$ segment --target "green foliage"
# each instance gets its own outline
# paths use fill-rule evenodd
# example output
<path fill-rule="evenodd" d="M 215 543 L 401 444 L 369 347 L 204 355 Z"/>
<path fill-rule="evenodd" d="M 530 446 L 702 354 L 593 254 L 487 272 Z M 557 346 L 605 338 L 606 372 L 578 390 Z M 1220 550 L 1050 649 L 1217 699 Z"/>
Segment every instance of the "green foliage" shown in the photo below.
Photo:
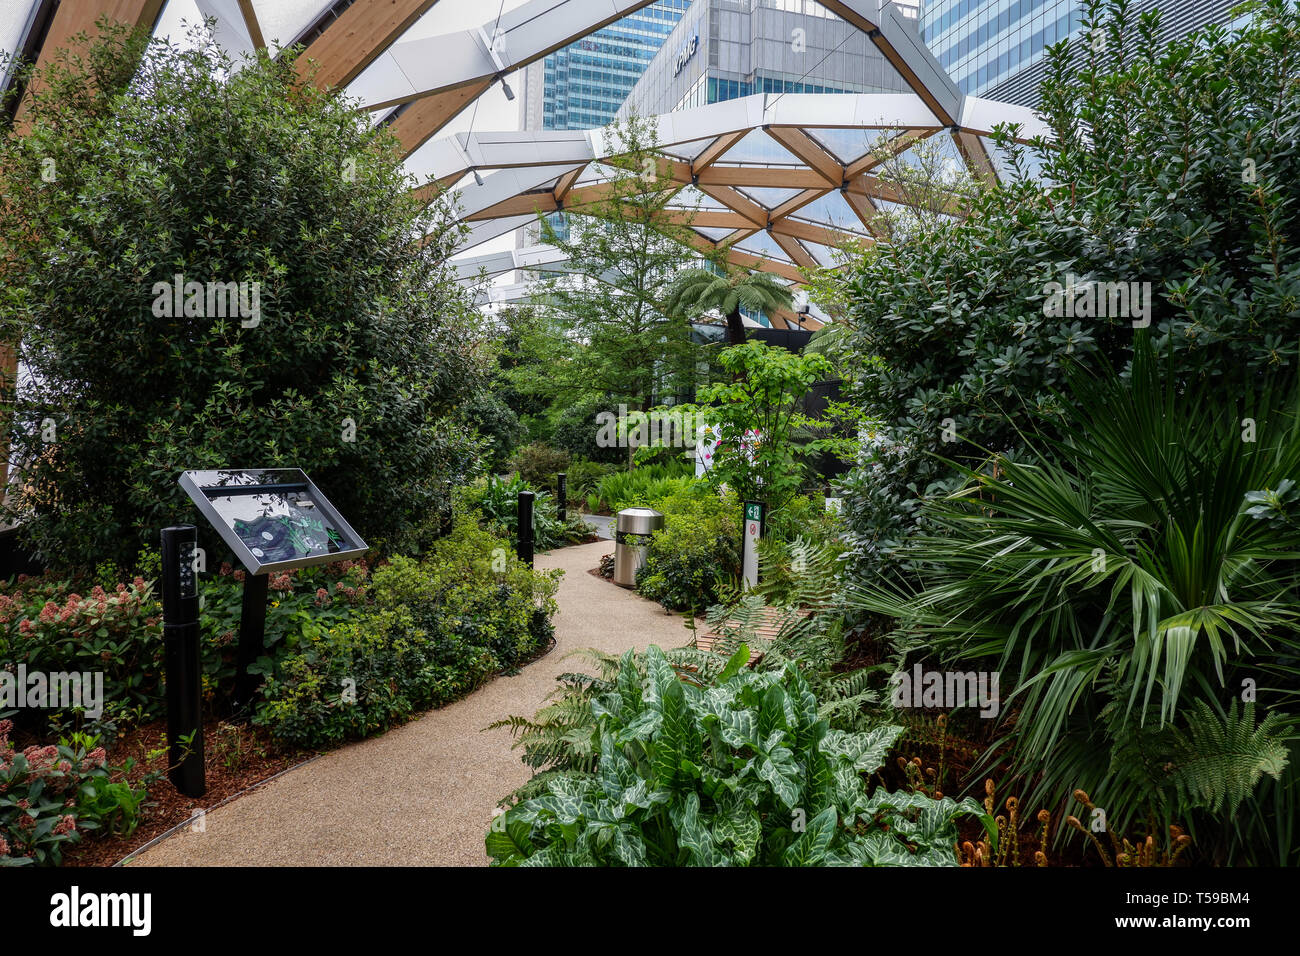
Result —
<path fill-rule="evenodd" d="M 1023 802 L 1033 804 L 1076 786 L 1093 795 L 1122 830 L 1136 817 L 1180 815 L 1205 806 L 1194 794 L 1240 794 L 1241 768 L 1216 759 L 1198 766 L 1195 785 L 1172 780 L 1167 729 L 1192 718 L 1191 738 L 1216 747 L 1204 726 L 1204 713 L 1269 675 L 1274 709 L 1298 698 L 1300 675 L 1281 666 L 1300 653 L 1299 527 L 1255 513 L 1256 490 L 1277 489 L 1300 473 L 1300 409 L 1293 389 L 1281 394 L 1261 379 L 1244 399 L 1231 401 L 1210 386 L 1178 392 L 1172 371 L 1161 371 L 1149 345 L 1140 338 L 1129 377 L 1072 375 L 1060 437 L 1020 462 L 1000 458 L 991 472 L 964 470 L 967 485 L 959 494 L 924 505 L 934 533 L 915 537 L 907 550 L 922 585 L 913 592 L 882 586 L 864 587 L 857 604 L 896 618 L 909 643 L 932 649 L 945 661 L 984 661 L 1001 674 L 1004 692 L 1015 704 L 1014 732 L 1006 738 L 1018 772 L 1038 780 Z M 1278 753 L 1271 749 L 1250 754 L 1276 769 Z M 1233 739 L 1242 726 L 1230 716 L 1224 739 Z M 1240 423 L 1254 421 L 1249 441 Z M 1203 774 L 1223 772 L 1212 785 Z M 1267 721 L 1261 743 L 1276 725 Z"/>
<path fill-rule="evenodd" d="M 695 482 L 660 498 L 651 499 L 650 506 L 665 515 L 663 528 L 653 533 L 647 552 L 646 562 L 637 572 L 636 587 L 644 597 L 657 601 L 670 610 L 685 610 L 697 613 L 718 602 L 721 591 L 733 581 L 741 569 L 739 555 L 741 503 L 734 493 L 720 496 L 705 484 Z"/>
<path fill-rule="evenodd" d="M 600 481 L 615 470 L 615 466 L 576 457 L 570 461 L 566 471 L 566 484 L 567 496 L 570 503 L 586 503 L 589 496 L 595 493 Z"/>
<path fill-rule="evenodd" d="M 531 486 L 548 489 L 554 493 L 556 486 L 556 475 L 569 467 L 570 455 L 562 450 L 552 448 L 541 442 L 535 442 L 518 449 L 511 462 L 512 467 L 521 479 Z"/>
<path fill-rule="evenodd" d="M 846 601 L 840 585 L 841 556 L 838 547 L 813 544 L 797 539 L 792 549 L 801 559 L 777 576 L 767 556 L 760 554 L 760 584 L 733 604 L 709 608 L 706 628 L 717 636 L 712 650 L 727 655 L 743 643 L 759 658 L 754 666 L 761 671 L 797 666 L 820 702 L 820 714 L 837 730 L 868 731 L 897 716 L 897 712 L 883 709 L 881 689 L 893 668 L 888 662 L 867 667 L 845 665 L 848 654 Z"/>
<path fill-rule="evenodd" d="M 766 516 L 764 534 L 759 543 L 760 573 L 760 591 L 774 604 L 788 605 L 795 602 L 791 596 L 808 580 L 813 564 L 819 565 L 819 572 L 827 575 L 825 581 L 828 585 L 838 580 L 843 568 L 840 559 L 846 548 L 840 540 L 842 527 L 835 512 L 826 510 L 824 499 L 819 496 L 796 496 L 790 498 L 781 508 L 769 511 Z"/>
<path fill-rule="evenodd" d="M 309 641 L 318 633 L 353 619 L 369 601 L 369 565 L 363 558 L 273 574 L 268 581 L 269 597 L 262 642 L 267 653 L 250 666 L 250 672 L 265 675 L 273 672 L 275 660 L 298 653 L 305 641 Z M 234 688 L 245 572 L 224 564 L 199 578 L 202 679 L 205 697 L 219 713 Z M 154 710 L 162 703 L 160 696 L 152 702 Z"/>
<path fill-rule="evenodd" d="M 19 710 L 24 729 L 34 731 L 37 717 L 60 726 L 108 733 L 134 715 L 160 715 L 162 702 L 161 676 L 162 672 L 161 607 L 151 583 L 138 576 L 132 582 L 90 586 L 84 596 L 76 590 L 80 585 L 52 574 L 0 584 L 0 669 L 14 673 L 21 664 L 30 672 L 103 673 L 103 713 L 96 718 L 86 716 L 82 707 L 71 712 Z"/>
<path fill-rule="evenodd" d="M 0 331 L 31 374 L 18 389 L 6 382 L 7 434 L 24 475 L 7 500 L 7 515 L 49 563 L 61 568 L 91 568 L 107 557 L 126 567 L 138 548 L 193 507 L 175 482 L 180 470 L 238 465 L 304 466 L 370 544 L 398 550 L 412 546 L 424 516 L 444 501 L 447 482 L 463 475 L 475 459 L 453 412 L 480 381 L 474 354 L 481 319 L 445 261 L 461 233 L 444 202 L 424 206 L 412 191 L 395 137 L 345 98 L 301 82 L 289 56 L 273 61 L 265 52 L 236 64 L 201 30 L 188 50 L 155 39 L 143 50 L 119 28 L 106 28 L 87 54 L 88 70 L 58 61 L 26 88 L 29 131 L 9 130 L 0 139 Z M 206 291 L 184 294 L 183 315 L 172 312 L 171 284 L 177 274 Z M 209 283 L 245 284 L 237 304 L 205 290 Z M 216 537 L 200 542 L 215 554 Z"/>
<path fill-rule="evenodd" d="M 55 746 L 32 746 L 18 753 L 9 741 L 13 722 L 0 719 L 0 866 L 61 864 L 64 845 L 81 839 L 82 833 L 101 830 L 128 834 L 134 830 L 146 791 L 137 791 L 126 784 L 112 782 L 105 764 L 105 751 L 97 746 L 97 739 L 79 733 Z"/>
<path fill-rule="evenodd" d="M 649 507 L 653 502 L 667 497 L 675 492 L 689 488 L 695 481 L 690 466 L 681 459 L 668 462 L 639 466 L 627 471 L 613 472 L 602 477 L 596 484 L 596 503 L 612 513 L 631 507 Z"/>
<path fill-rule="evenodd" d="M 836 582 L 838 554 L 834 549 L 808 545 L 804 565 L 785 583 L 782 599 L 768 598 L 764 585 L 731 606 L 715 606 L 708 610 L 706 627 L 718 636 L 710 651 L 688 647 L 664 650 L 665 658 L 683 680 L 705 687 L 713 686 L 741 645 L 749 648 L 759 671 L 780 671 L 795 666 L 819 700 L 819 713 L 835 730 L 868 731 L 887 723 L 875 685 L 884 684 L 886 666 L 846 669 L 845 604 Z M 596 668 L 596 674 L 566 673 L 557 678 L 562 683 L 533 718 L 514 716 L 492 725 L 510 728 L 525 764 L 540 773 L 516 795 L 520 798 L 539 794 L 551 775 L 592 771 L 599 748 L 591 700 L 614 689 L 621 662 L 617 656 L 589 650 L 574 652 Z M 645 656 L 634 659 L 640 677 L 645 680 Z M 757 631 L 765 625 L 765 637 Z"/>
<path fill-rule="evenodd" d="M 1235 697 L 1227 714 L 1219 715 L 1203 700 L 1196 700 L 1194 710 L 1186 716 L 1187 730 L 1174 729 L 1175 743 L 1172 756 L 1173 782 L 1188 805 L 1203 807 L 1216 814 L 1225 804 L 1229 815 L 1235 815 L 1242 802 L 1250 796 L 1263 774 L 1279 780 L 1289 760 L 1288 747 L 1280 732 L 1284 719 L 1279 713 L 1270 713 L 1256 726 L 1253 702 L 1247 703 L 1240 714 Z"/>
<path fill-rule="evenodd" d="M 626 460 L 626 450 L 610 444 L 602 445 L 598 440 L 599 435 L 598 416 L 604 413 L 617 417 L 618 406 L 600 397 L 590 397 L 578 402 L 572 402 L 559 395 L 551 413 L 549 442 L 552 446 L 566 451 L 576 459 L 583 459 L 604 464 L 616 464 Z"/>
<path fill-rule="evenodd" d="M 1082 36 L 1048 51 L 1041 109 L 1053 138 L 1024 148 L 998 137 L 1007 182 L 970 199 L 969 217 L 935 222 L 920 242 L 875 243 L 850 260 L 838 293 L 860 368 L 852 395 L 882 423 L 843 489 L 858 572 L 864 579 L 902 559 L 898 549 L 922 519 L 917 500 L 954 491 L 964 481 L 948 462 L 977 466 L 989 451 L 1013 455 L 1022 446 L 1018 432 L 1029 418 L 1051 419 L 1061 413 L 1065 369 L 1074 360 L 1124 365 L 1132 348 L 1134 316 L 1054 316 L 1045 314 L 1050 282 L 1151 282 L 1150 328 L 1160 351 L 1173 350 L 1182 380 L 1215 382 L 1225 395 L 1244 394 L 1266 370 L 1297 367 L 1293 344 L 1300 326 L 1300 153 L 1295 147 L 1300 128 L 1300 9 L 1285 0 L 1262 2 L 1248 25 L 1232 31 L 1216 25 L 1165 45 L 1150 17 L 1138 19 L 1091 0 Z"/>
<path fill-rule="evenodd" d="M 550 495 L 543 491 L 538 491 L 517 474 L 506 478 L 489 475 L 461 491 L 461 498 L 467 507 L 479 510 L 487 523 L 517 543 L 518 538 L 518 496 L 521 491 L 535 491 L 532 522 L 535 548 L 541 552 L 560 546 L 568 540 L 579 540 L 582 534 L 559 522 L 555 504 Z"/>
<path fill-rule="evenodd" d="M 707 689 L 682 680 L 659 648 L 652 646 L 644 654 L 644 678 L 632 651 L 624 655 L 611 690 L 592 701 L 598 760 L 594 772 L 556 774 L 547 780 L 545 793 L 513 805 L 495 821 L 485 843 L 495 865 L 568 866 L 682 866 L 954 865 L 955 816 L 980 812 L 974 801 L 932 800 L 912 794 L 868 794 L 863 775 L 878 768 L 900 728 L 880 728 L 864 735 L 834 731 L 818 716 L 817 702 L 796 668 L 759 674 L 744 667 L 750 650 L 741 646 Z"/>
<path fill-rule="evenodd" d="M 296 652 L 276 661 L 255 711 L 255 723 L 267 727 L 278 741 L 297 746 L 322 747 L 384 731 L 419 711 L 462 697 L 497 673 L 514 669 L 549 643 L 558 572 L 535 572 L 514 558 L 504 539 L 479 527 L 473 516 L 461 514 L 449 534 L 437 542 L 421 562 L 399 557 L 373 573 L 373 607 L 333 629 L 317 628 L 300 643 Z"/>
<path fill-rule="evenodd" d="M 490 387 L 473 391 L 462 408 L 467 424 L 472 427 L 484 442 L 482 450 L 484 467 L 489 473 L 503 469 L 516 449 L 526 438 L 527 432 L 515 411 L 496 390 Z"/>
<path fill-rule="evenodd" d="M 756 341 L 724 349 L 718 359 L 722 367 L 735 380 L 707 385 L 697 390 L 698 405 L 681 406 L 682 413 L 716 424 L 706 431 L 706 437 L 716 441 L 705 476 L 716 486 L 724 483 L 744 499 L 765 501 L 773 509 L 782 507 L 788 499 L 802 489 L 808 474 L 807 457 L 828 449 L 820 441 L 805 439 L 828 426 L 800 412 L 799 404 L 811 386 L 833 374 L 831 363 L 822 355 L 800 355 Z"/>

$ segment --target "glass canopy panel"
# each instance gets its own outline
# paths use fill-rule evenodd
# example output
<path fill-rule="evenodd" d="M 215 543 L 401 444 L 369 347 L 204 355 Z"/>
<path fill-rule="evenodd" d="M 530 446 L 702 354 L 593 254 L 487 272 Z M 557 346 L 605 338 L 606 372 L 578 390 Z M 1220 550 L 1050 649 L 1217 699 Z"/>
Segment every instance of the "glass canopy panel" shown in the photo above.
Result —
<path fill-rule="evenodd" d="M 27 36 L 31 20 L 40 0 L 7 0 L 0 4 L 0 89 L 5 88 L 13 65 L 11 58 L 19 53 Z"/>
<path fill-rule="evenodd" d="M 372 128 L 378 125 L 391 116 L 400 108 L 395 106 L 383 110 L 373 111 L 366 114 L 368 120 Z"/>
<path fill-rule="evenodd" d="M 960 171 L 965 169 L 965 162 L 952 137 L 946 134 L 940 134 L 928 138 L 911 146 L 899 154 L 899 159 L 916 169 L 922 165 L 922 158 L 918 153 L 918 149 L 933 162 L 933 157 L 938 157 L 946 176 L 951 171 Z"/>
<path fill-rule="evenodd" d="M 989 136 L 979 136 L 992 160 L 999 177 L 1002 181 L 1007 182 L 1015 178 L 1016 173 L 1008 151 L 997 145 Z M 1021 168 L 1028 177 L 1047 185 L 1047 181 L 1043 174 L 1043 163 L 1041 158 L 1035 154 L 1030 147 L 1024 146 L 1021 153 L 1020 163 Z"/>
<path fill-rule="evenodd" d="M 291 45 L 331 4 L 333 0 L 253 0 L 253 5 L 262 34 L 273 55 L 283 46 Z"/>
<path fill-rule="evenodd" d="M 833 190 L 794 212 L 791 218 L 807 221 L 841 230 L 863 234 L 865 230 L 860 220 L 838 190 Z"/>
<path fill-rule="evenodd" d="M 728 208 L 723 203 L 700 191 L 693 186 L 687 185 L 677 192 L 668 205 L 674 208 L 693 208 L 715 210 L 724 210 Z"/>
<path fill-rule="evenodd" d="M 674 157 L 687 161 L 693 160 L 713 142 L 712 137 L 673 145 L 659 147 L 661 151 Z"/>
<path fill-rule="evenodd" d="M 847 165 L 865 155 L 878 140 L 880 131 L 856 129 L 819 129 L 807 130 L 808 134 L 839 159 L 842 163 Z"/>
<path fill-rule="evenodd" d="M 734 230 L 727 228 L 703 227 L 692 227 L 697 232 L 709 239 L 715 242 L 720 241 L 727 236 L 731 234 Z"/>
<path fill-rule="evenodd" d="M 805 164 L 761 130 L 757 129 L 747 134 L 744 138 L 725 152 L 717 165 L 780 165 L 801 166 Z"/>
<path fill-rule="evenodd" d="M 599 163 L 589 163 L 578 178 L 577 183 L 584 185 L 609 181 L 621 172 L 618 168 Z"/>
<path fill-rule="evenodd" d="M 785 189 L 762 187 L 744 187 L 737 190 L 770 210 L 775 208 L 787 200 L 798 194 L 802 190 L 794 189 Z"/>
<path fill-rule="evenodd" d="M 737 243 L 735 247 L 743 251 L 788 263 L 792 261 L 768 234 L 765 230 L 759 230 L 752 235 Z"/>
<path fill-rule="evenodd" d="M 817 262 L 821 267 L 832 267 L 837 265 L 835 253 L 832 248 L 817 243 L 809 242 L 800 242 L 803 247 Z"/>

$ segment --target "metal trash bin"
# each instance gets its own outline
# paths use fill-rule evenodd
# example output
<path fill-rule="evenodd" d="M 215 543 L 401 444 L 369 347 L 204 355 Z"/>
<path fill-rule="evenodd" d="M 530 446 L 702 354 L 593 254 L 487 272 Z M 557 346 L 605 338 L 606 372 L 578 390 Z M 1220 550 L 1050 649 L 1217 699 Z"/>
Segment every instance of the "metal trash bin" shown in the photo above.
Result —
<path fill-rule="evenodd" d="M 635 587 L 636 573 L 645 562 L 652 533 L 664 527 L 664 515 L 649 508 L 627 508 L 617 514 L 615 537 L 616 546 L 613 582 L 628 588 Z"/>

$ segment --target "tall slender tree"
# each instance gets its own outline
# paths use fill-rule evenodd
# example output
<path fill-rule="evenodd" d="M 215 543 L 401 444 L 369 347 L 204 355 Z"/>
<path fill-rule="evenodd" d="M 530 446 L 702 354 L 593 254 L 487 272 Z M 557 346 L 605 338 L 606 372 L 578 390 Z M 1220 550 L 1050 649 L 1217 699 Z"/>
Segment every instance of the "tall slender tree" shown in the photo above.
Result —
<path fill-rule="evenodd" d="M 682 184 L 670 177 L 666 157 L 658 150 L 653 127 L 634 116 L 610 130 L 618 155 L 594 168 L 603 178 L 574 187 L 562 215 L 544 214 L 539 217 L 541 240 L 559 250 L 567 261 L 566 272 L 537 282 L 533 298 L 539 313 L 554 335 L 563 340 L 562 359 L 546 367 L 529 387 L 568 405 L 602 398 L 635 410 L 645 410 L 680 391 L 694 371 L 696 350 L 687 318 L 665 307 L 673 280 L 690 261 L 698 236 L 690 227 L 693 211 L 676 198 Z"/>

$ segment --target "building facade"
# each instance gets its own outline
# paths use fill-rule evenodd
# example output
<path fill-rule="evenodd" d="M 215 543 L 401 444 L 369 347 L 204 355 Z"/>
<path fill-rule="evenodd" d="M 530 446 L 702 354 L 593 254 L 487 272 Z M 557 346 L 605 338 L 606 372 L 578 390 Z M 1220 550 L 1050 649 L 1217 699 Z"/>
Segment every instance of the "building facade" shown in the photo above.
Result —
<path fill-rule="evenodd" d="M 526 70 L 522 123 L 524 129 L 569 130 L 597 128 L 608 124 L 691 4 L 691 0 L 659 0 L 531 64 Z"/>
<path fill-rule="evenodd" d="M 910 89 L 864 34 L 812 0 L 695 0 L 667 39 L 619 111 L 621 117 L 632 111 L 647 116 L 759 93 L 803 92 L 814 93 L 906 92 Z"/>
<path fill-rule="evenodd" d="M 1083 0 L 922 0 L 918 25 L 924 42 L 964 93 L 1032 107 L 1039 104 L 1039 88 L 1046 74 L 1045 48 L 1067 38 L 1080 39 L 1086 10 Z M 1160 42 L 1166 43 L 1209 23 L 1231 24 L 1235 21 L 1230 11 L 1240 0 L 1134 0 L 1129 11 L 1135 17 L 1156 7 L 1161 10 Z"/>

